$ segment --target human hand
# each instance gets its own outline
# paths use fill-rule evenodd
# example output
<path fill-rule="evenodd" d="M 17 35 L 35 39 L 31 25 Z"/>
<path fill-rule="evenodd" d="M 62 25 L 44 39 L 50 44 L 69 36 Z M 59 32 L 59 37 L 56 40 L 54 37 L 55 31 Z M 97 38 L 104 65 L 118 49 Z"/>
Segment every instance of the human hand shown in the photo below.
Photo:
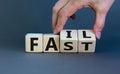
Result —
<path fill-rule="evenodd" d="M 73 15 L 76 11 L 84 7 L 88 7 L 95 11 L 96 15 L 96 16 L 93 29 L 96 37 L 98 39 L 100 39 L 101 35 L 101 32 L 104 26 L 105 21 L 107 13 L 114 2 L 114 0 L 59 0 L 55 5 L 53 8 L 52 24 L 54 32 L 54 34 L 56 34 L 60 32 L 63 28 L 68 18 L 69 17 Z"/>

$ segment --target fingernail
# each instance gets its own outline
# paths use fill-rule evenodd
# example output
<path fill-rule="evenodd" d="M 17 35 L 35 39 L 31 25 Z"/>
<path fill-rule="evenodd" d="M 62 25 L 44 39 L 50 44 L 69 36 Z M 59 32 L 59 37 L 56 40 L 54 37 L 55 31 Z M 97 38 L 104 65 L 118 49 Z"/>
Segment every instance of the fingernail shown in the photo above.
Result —
<path fill-rule="evenodd" d="M 101 37 L 101 32 L 97 32 L 97 38 L 100 39 Z"/>
<path fill-rule="evenodd" d="M 54 34 L 57 34 L 57 30 L 55 28 L 54 30 Z"/>

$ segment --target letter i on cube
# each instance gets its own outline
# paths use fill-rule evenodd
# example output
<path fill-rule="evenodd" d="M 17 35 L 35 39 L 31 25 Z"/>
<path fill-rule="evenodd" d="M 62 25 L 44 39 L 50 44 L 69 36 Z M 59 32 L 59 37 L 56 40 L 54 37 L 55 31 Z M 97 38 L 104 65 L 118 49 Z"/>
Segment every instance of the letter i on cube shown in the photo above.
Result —
<path fill-rule="evenodd" d="M 78 36 L 77 38 L 77 30 L 62 30 L 60 34 L 60 52 L 77 52 Z"/>

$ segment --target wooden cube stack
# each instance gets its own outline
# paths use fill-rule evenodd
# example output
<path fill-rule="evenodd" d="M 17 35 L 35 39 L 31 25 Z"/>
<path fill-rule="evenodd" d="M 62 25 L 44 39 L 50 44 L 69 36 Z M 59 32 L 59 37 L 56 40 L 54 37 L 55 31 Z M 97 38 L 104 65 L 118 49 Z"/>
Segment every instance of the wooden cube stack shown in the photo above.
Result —
<path fill-rule="evenodd" d="M 28 33 L 26 36 L 25 47 L 26 45 L 26 52 L 68 52 L 66 53 L 71 52 L 80 52 L 78 53 L 83 52 L 95 52 L 96 39 L 94 34 L 92 30 L 75 30 L 65 29 L 67 30 L 62 30 L 60 34 L 60 35 L 49 34 L 35 33 Z"/>

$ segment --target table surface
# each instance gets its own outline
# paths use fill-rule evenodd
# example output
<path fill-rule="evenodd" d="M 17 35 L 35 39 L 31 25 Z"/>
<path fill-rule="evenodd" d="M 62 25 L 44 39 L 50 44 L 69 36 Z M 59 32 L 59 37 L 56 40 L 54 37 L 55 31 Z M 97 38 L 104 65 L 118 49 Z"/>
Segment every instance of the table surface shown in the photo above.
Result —
<path fill-rule="evenodd" d="M 8 46 L 10 47 L 4 47 L 0 48 L 0 73 L 3 74 L 42 74 L 40 73 L 45 74 L 119 74 L 120 72 L 120 52 L 119 48 L 115 47 L 117 48 L 111 47 L 106 49 L 104 45 L 103 48 L 99 46 L 96 47 L 96 52 L 94 53 L 59 53 L 25 53 L 24 48 L 20 47 L 14 47 Z M 116 46 L 118 46 L 117 44 Z M 111 50 L 112 49 L 114 50 Z"/>

